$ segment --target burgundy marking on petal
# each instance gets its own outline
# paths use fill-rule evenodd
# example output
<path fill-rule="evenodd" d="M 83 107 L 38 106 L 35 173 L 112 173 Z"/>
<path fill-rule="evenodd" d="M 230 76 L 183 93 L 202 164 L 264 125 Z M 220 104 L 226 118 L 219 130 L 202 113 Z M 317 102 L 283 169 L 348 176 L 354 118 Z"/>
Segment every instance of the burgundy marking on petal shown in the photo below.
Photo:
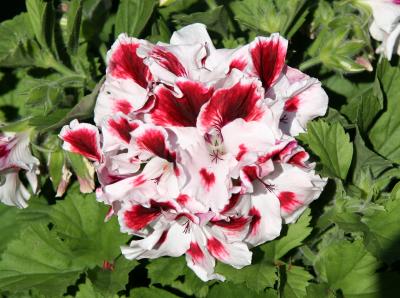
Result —
<path fill-rule="evenodd" d="M 294 155 L 289 159 L 288 163 L 291 164 L 301 167 L 305 167 L 305 161 L 307 161 L 309 157 L 309 155 L 308 153 L 304 151 L 300 151 Z"/>
<path fill-rule="evenodd" d="M 236 218 L 230 217 L 230 220 L 228 221 L 224 220 L 212 221 L 212 224 L 229 230 L 239 231 L 243 229 L 249 221 L 249 219 L 245 217 L 241 216 Z"/>
<path fill-rule="evenodd" d="M 220 259 L 226 259 L 229 255 L 228 251 L 227 251 L 222 243 L 217 239 L 213 237 L 208 239 L 207 240 L 207 248 L 208 250 L 215 258 Z"/>
<path fill-rule="evenodd" d="M 295 112 L 299 109 L 298 108 L 300 102 L 300 98 L 298 96 L 294 96 L 286 101 L 284 106 L 284 110 L 288 112 Z"/>
<path fill-rule="evenodd" d="M 266 90 L 272 86 L 278 78 L 281 73 L 283 68 L 285 64 L 285 58 L 287 50 L 287 46 L 279 36 L 274 36 L 267 39 L 257 39 L 253 44 L 250 50 L 251 55 L 254 67 L 257 74 L 262 82 L 263 86 Z"/>
<path fill-rule="evenodd" d="M 242 158 L 248 151 L 247 147 L 243 144 L 240 144 L 239 147 L 239 151 L 237 155 L 236 154 L 236 158 L 239 162 Z"/>
<path fill-rule="evenodd" d="M 87 128 L 81 128 L 69 131 L 61 138 L 66 142 L 70 144 L 72 148 L 71 148 L 73 152 L 80 154 L 90 159 L 97 161 L 101 161 L 101 154 L 97 142 L 97 136 L 96 131 L 91 130 Z"/>
<path fill-rule="evenodd" d="M 257 121 L 263 116 L 264 110 L 256 105 L 261 98 L 261 96 L 257 89 L 257 85 L 255 82 L 249 83 L 243 83 L 239 82 L 228 89 L 220 89 L 214 93 L 214 94 L 207 105 L 201 113 L 200 120 L 201 125 L 209 129 L 214 128 L 220 129 L 224 126 L 237 118 L 241 118 L 247 121 Z"/>
<path fill-rule="evenodd" d="M 297 140 L 296 142 L 295 140 L 290 142 L 279 152 L 279 156 L 275 156 L 276 159 L 284 160 L 286 156 L 291 155 L 294 149 L 296 149 L 298 146 Z"/>
<path fill-rule="evenodd" d="M 240 198 L 241 197 L 239 193 L 234 193 L 236 194 L 232 194 L 231 198 L 229 200 L 228 204 L 224 206 L 223 211 L 222 209 L 221 214 L 227 213 L 228 212 L 234 208 L 238 202 Z"/>
<path fill-rule="evenodd" d="M 143 176 L 145 175 L 138 175 L 132 182 L 133 186 L 135 186 L 136 187 L 141 185 L 147 181 L 147 179 Z"/>
<path fill-rule="evenodd" d="M 170 52 L 165 48 L 161 46 L 155 46 L 150 53 L 150 57 L 151 57 L 156 60 L 163 67 L 169 71 L 177 76 L 182 77 L 187 77 L 187 73 L 186 70 L 175 55 Z"/>
<path fill-rule="evenodd" d="M 8 143 L 3 143 L 5 144 L 0 144 L 0 158 L 2 158 L 8 155 L 11 150 L 10 149 L 8 145 Z"/>
<path fill-rule="evenodd" d="M 151 152 L 155 155 L 168 161 L 174 164 L 176 160 L 176 156 L 175 152 L 171 152 L 166 146 L 166 142 L 165 137 L 160 130 L 151 128 L 146 130 L 144 134 L 136 138 L 136 143 L 140 149 L 145 150 Z"/>
<path fill-rule="evenodd" d="M 197 118 L 201 108 L 210 98 L 213 92 L 212 88 L 206 88 L 202 83 L 191 81 L 179 81 L 175 84 L 182 90 L 183 96 L 179 98 L 174 96 L 173 92 L 169 89 L 165 87 L 160 87 L 156 92 L 156 96 L 157 100 L 154 108 L 150 114 L 154 123 L 157 125 L 168 126 L 191 127 L 195 127 Z"/>
<path fill-rule="evenodd" d="M 131 123 L 126 119 L 122 117 L 118 118 L 120 119 L 109 119 L 108 122 L 112 132 L 120 138 L 120 139 L 129 144 L 131 137 L 130 133 L 138 127 L 139 126 L 136 122 Z"/>
<path fill-rule="evenodd" d="M 116 100 L 113 104 L 114 104 L 113 109 L 112 109 L 114 113 L 118 112 L 122 112 L 123 114 L 127 115 L 133 111 L 133 107 L 131 103 L 128 101 L 124 99 L 118 99 L 120 100 Z"/>
<path fill-rule="evenodd" d="M 135 231 L 138 231 L 142 229 L 157 218 L 161 213 L 160 209 L 158 208 L 147 208 L 140 205 L 135 205 L 129 210 L 124 212 L 124 221 L 126 226 Z"/>
<path fill-rule="evenodd" d="M 232 70 L 233 69 L 237 69 L 241 71 L 242 71 L 246 68 L 247 64 L 247 62 L 245 58 L 243 57 L 236 57 L 238 58 L 234 58 L 230 63 L 229 68 L 229 74 Z"/>
<path fill-rule="evenodd" d="M 152 208 L 158 208 L 166 211 L 171 209 L 176 210 L 175 206 L 170 202 L 168 201 L 164 202 L 160 202 L 152 200 L 150 200 L 151 209 Z"/>
<path fill-rule="evenodd" d="M 279 199 L 281 207 L 284 211 L 288 212 L 292 212 L 300 206 L 302 205 L 302 202 L 296 199 L 296 194 L 292 192 L 280 192 L 278 195 L 278 199 Z"/>
<path fill-rule="evenodd" d="M 180 194 L 176 200 L 180 205 L 185 206 L 190 199 L 190 197 L 189 196 L 184 194 Z"/>
<path fill-rule="evenodd" d="M 203 260 L 204 256 L 204 254 L 199 245 L 195 242 L 191 242 L 190 244 L 190 248 L 187 251 L 187 252 L 190 256 L 192 259 L 193 264 L 199 263 Z"/>
<path fill-rule="evenodd" d="M 164 243 L 165 243 L 166 240 L 168 235 L 169 230 L 164 230 L 156 244 L 154 245 L 153 249 L 159 249 L 160 246 Z"/>
<path fill-rule="evenodd" d="M 249 230 L 250 230 L 250 235 L 254 235 L 258 233 L 259 228 L 260 224 L 261 216 L 260 212 L 254 207 L 252 207 L 249 212 L 249 216 L 251 216 L 252 217 Z"/>
<path fill-rule="evenodd" d="M 141 45 L 138 43 L 121 43 L 114 52 L 111 58 L 109 63 L 109 67 L 111 74 L 115 77 L 125 79 L 131 79 L 137 83 L 137 84 L 146 89 L 148 85 L 148 81 L 151 80 L 151 75 L 147 66 L 143 63 L 143 59 L 139 57 L 136 53 L 137 48 Z"/>
<path fill-rule="evenodd" d="M 201 180 L 203 184 L 207 190 L 208 191 L 214 184 L 216 179 L 214 174 L 212 172 L 208 172 L 207 169 L 203 168 L 199 171 L 199 173 L 201 176 Z"/>
<path fill-rule="evenodd" d="M 246 166 L 242 169 L 245 174 L 249 180 L 250 181 L 258 180 L 259 179 L 258 168 L 255 166 Z"/>

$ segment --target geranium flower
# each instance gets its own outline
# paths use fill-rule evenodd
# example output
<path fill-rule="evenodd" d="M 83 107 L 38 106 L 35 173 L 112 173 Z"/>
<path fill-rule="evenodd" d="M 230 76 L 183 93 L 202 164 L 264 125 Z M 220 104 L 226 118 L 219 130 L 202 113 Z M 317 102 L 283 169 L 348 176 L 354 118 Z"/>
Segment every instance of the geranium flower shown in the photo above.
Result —
<path fill-rule="evenodd" d="M 19 208 L 26 208 L 31 194 L 19 178 L 19 173 L 24 173 L 28 182 L 30 185 L 33 192 L 36 192 L 38 185 L 37 179 L 39 160 L 32 155 L 29 148 L 29 133 L 6 133 L 0 135 L 0 174 L 3 180 L 0 186 L 0 202 L 12 206 L 16 206 Z"/>
<path fill-rule="evenodd" d="M 268 37 L 257 37 L 254 42 L 237 49 L 215 49 L 204 25 L 194 24 L 181 29 L 172 35 L 170 44 L 153 44 L 121 35 L 108 54 L 107 77 L 99 95 L 95 111 L 95 126 L 74 121 L 60 132 L 66 150 L 81 154 L 94 163 L 101 186 L 96 191 L 98 200 L 111 206 L 107 218 L 117 215 L 122 231 L 139 237 L 121 250 L 128 259 L 154 258 L 186 255 L 188 265 L 203 281 L 225 278 L 214 272 L 215 259 L 238 268 L 251 264 L 251 248 L 280 236 L 282 222 L 290 223 L 295 221 L 309 204 L 319 196 L 327 181 L 313 172 L 313 164 L 308 162 L 309 156 L 293 137 L 304 130 L 308 121 L 325 113 L 328 99 L 319 81 L 285 65 L 287 41 L 276 33 Z"/>
<path fill-rule="evenodd" d="M 399 43 L 400 35 L 400 0 L 359 0 L 363 3 L 367 4 L 371 8 L 374 20 L 371 24 L 370 28 L 370 32 L 373 38 L 383 43 L 375 50 L 379 53 L 383 53 L 386 58 L 390 60 L 394 51 L 400 56 L 400 47 Z"/>

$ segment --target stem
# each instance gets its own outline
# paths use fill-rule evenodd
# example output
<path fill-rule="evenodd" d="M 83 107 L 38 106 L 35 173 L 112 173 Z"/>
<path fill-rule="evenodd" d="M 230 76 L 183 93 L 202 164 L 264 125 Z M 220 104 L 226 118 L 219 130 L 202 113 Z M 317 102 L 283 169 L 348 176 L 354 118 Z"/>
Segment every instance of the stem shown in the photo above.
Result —
<path fill-rule="evenodd" d="M 206 0 L 207 4 L 208 5 L 210 9 L 214 9 L 217 8 L 218 5 L 215 0 Z"/>
<path fill-rule="evenodd" d="M 300 64 L 299 68 L 302 72 L 303 71 L 307 69 L 312 67 L 321 63 L 321 61 L 319 57 L 314 57 Z"/>
<path fill-rule="evenodd" d="M 48 62 L 48 66 L 52 68 L 58 72 L 64 75 L 71 76 L 78 76 L 83 78 L 85 77 L 78 73 L 77 73 L 56 60 L 52 55 Z"/>

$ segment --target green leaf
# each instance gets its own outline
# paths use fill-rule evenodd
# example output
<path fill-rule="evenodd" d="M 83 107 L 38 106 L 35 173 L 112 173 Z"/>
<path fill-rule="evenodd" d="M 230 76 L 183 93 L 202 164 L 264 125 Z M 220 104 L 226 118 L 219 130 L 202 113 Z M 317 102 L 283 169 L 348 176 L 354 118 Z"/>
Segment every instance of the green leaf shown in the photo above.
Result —
<path fill-rule="evenodd" d="M 383 107 L 383 96 L 378 82 L 376 81 L 373 88 L 370 89 L 358 97 L 355 97 L 351 99 L 348 105 L 344 106 L 341 110 L 352 122 L 357 124 L 360 130 L 363 135 L 367 133 L 379 111 L 381 111 Z"/>
<path fill-rule="evenodd" d="M 151 284 L 155 284 L 159 283 L 163 286 L 168 285 L 172 285 L 175 280 L 180 276 L 181 276 L 186 266 L 186 262 L 184 258 L 178 258 L 164 257 L 166 258 L 161 258 L 149 261 L 151 262 L 146 266 L 148 274 L 151 280 Z M 168 275 L 164 273 L 168 271 Z"/>
<path fill-rule="evenodd" d="M 191 296 L 195 295 L 195 296 L 200 298 L 207 297 L 209 289 L 209 285 L 214 283 L 211 281 L 206 283 L 199 279 L 195 273 L 189 268 L 186 265 L 182 271 L 183 278 L 181 277 L 174 281 L 171 286 L 179 290 L 187 295 Z"/>
<path fill-rule="evenodd" d="M 129 293 L 131 293 L 131 297 L 136 298 L 160 298 L 158 297 L 167 298 L 175 298 L 179 297 L 165 290 L 154 287 L 147 288 L 141 287 L 137 288 L 135 288 Z"/>
<path fill-rule="evenodd" d="M 123 290 L 128 282 L 129 278 L 129 273 L 139 262 L 128 260 L 122 256 L 115 261 L 113 270 L 105 270 L 98 267 L 88 272 L 88 275 L 94 286 L 97 290 L 107 297 L 118 292 L 118 291 Z"/>
<path fill-rule="evenodd" d="M 50 177 L 53 187 L 54 190 L 57 191 L 57 189 L 62 179 L 63 169 L 65 165 L 65 156 L 63 151 L 62 150 L 58 150 L 49 154 L 48 164 L 48 168 Z"/>
<path fill-rule="evenodd" d="M 127 234 L 122 234 L 119 230 L 119 226 L 115 217 L 106 223 L 104 221 L 108 209 L 105 205 L 98 203 L 93 195 L 84 195 L 80 193 L 76 185 L 69 188 L 66 198 L 55 205 L 50 212 L 50 217 L 54 225 L 54 229 L 57 233 L 78 257 L 75 257 L 88 267 L 101 266 L 104 261 L 113 261 L 120 253 L 120 245 L 123 245 L 129 238 Z"/>
<path fill-rule="evenodd" d="M 0 244 L 0 255 L 4 251 L 9 241 L 17 237 L 21 228 L 21 224 L 17 222 L 16 217 L 18 213 L 18 209 L 13 206 L 7 206 L 3 204 L 0 204 L 0 223 L 1 221 L 0 230 L 1 239 Z"/>
<path fill-rule="evenodd" d="M 400 119 L 397 114 L 398 108 L 398 102 L 400 91 L 400 84 L 398 84 L 400 77 L 400 68 L 397 66 L 391 66 L 386 59 L 382 59 L 382 61 L 378 67 L 377 74 L 379 80 L 384 94 L 387 100 L 387 108 L 375 123 L 369 133 L 369 137 L 374 149 L 383 156 L 396 163 L 400 163 Z"/>
<path fill-rule="evenodd" d="M 400 259 L 400 216 L 400 196 L 397 194 L 392 194 L 392 199 L 385 204 L 385 210 L 379 210 L 369 215 L 364 216 L 361 221 L 368 227 L 368 231 L 365 234 L 365 243 L 368 250 L 376 256 L 388 263 L 391 263 Z"/>
<path fill-rule="evenodd" d="M 262 246 L 261 249 L 270 256 L 273 261 L 278 260 L 287 254 L 291 250 L 301 245 L 304 239 L 308 237 L 311 233 L 312 229 L 309 225 L 311 220 L 310 209 L 307 209 L 295 223 L 288 225 L 288 229 L 286 235 L 281 235 L 279 239 L 274 240 L 267 243 Z"/>
<path fill-rule="evenodd" d="M 332 177 L 337 177 L 345 180 L 351 163 L 353 152 L 353 146 L 348 136 L 345 132 L 342 126 L 338 123 L 329 124 L 321 120 L 311 122 L 308 124 L 307 133 L 301 134 L 298 138 L 309 146 L 313 153 L 314 153 L 318 156 L 323 167 L 322 174 Z"/>
<path fill-rule="evenodd" d="M 235 284 L 241 284 L 245 283 L 246 287 L 250 289 L 253 289 L 258 292 L 262 291 L 268 287 L 273 287 L 277 279 L 277 269 L 275 265 L 269 257 L 263 252 L 259 250 L 253 250 L 253 257 L 252 264 L 241 269 L 236 269 L 228 265 L 218 262 L 216 267 L 216 271 L 226 277 L 227 280 Z"/>
<path fill-rule="evenodd" d="M 117 36 L 121 33 L 125 33 L 129 36 L 138 37 L 144 28 L 148 21 L 158 1 L 152 0 L 143 1 L 139 0 L 121 0 L 118 8 L 115 25 L 115 35 Z"/>
<path fill-rule="evenodd" d="M 250 288 L 248 288 L 228 282 L 223 282 L 225 283 L 219 283 L 212 287 L 209 293 L 208 298 L 213 298 L 230 297 L 234 298 L 245 297 L 259 298 L 264 297 L 270 297 L 267 295 L 265 295 L 261 293 L 258 293 L 254 291 Z"/>
<path fill-rule="evenodd" d="M 67 14 L 67 25 L 66 29 L 67 43 L 67 48 L 71 54 L 76 55 L 79 43 L 79 38 L 80 28 L 82 20 L 82 0 L 72 0 L 69 4 L 69 8 Z"/>
<path fill-rule="evenodd" d="M 20 291 L 35 288 L 44 294 L 50 297 L 61 297 L 66 290 L 67 286 L 73 283 L 78 277 L 84 266 L 76 260 L 72 252 L 63 242 L 59 240 L 54 232 L 48 230 L 47 226 L 35 224 L 27 226 L 20 235 L 19 238 L 9 243 L 5 252 L 2 254 L 0 264 L 0 290 Z"/>
<path fill-rule="evenodd" d="M 93 286 L 93 285 L 89 279 L 86 279 L 86 281 L 84 284 L 80 284 L 79 286 L 79 290 L 76 295 L 75 297 L 80 298 L 100 298 L 113 297 L 113 295 L 105 296 L 98 292 Z M 118 297 L 118 295 L 115 295 L 115 297 Z"/>
<path fill-rule="evenodd" d="M 36 42 L 33 40 L 34 36 L 29 20 L 28 14 L 23 13 L 10 20 L 5 21 L 0 24 L 0 36 L 2 36 L 0 43 L 0 66 L 7 67 L 29 66 L 34 65 L 43 65 L 43 56 Z"/>
<path fill-rule="evenodd" d="M 283 289 L 282 297 L 287 298 L 299 298 L 306 297 L 307 293 L 306 289 L 309 284 L 308 281 L 312 279 L 313 277 L 309 272 L 302 267 L 288 265 L 285 272 L 286 276 L 286 280 Z"/>
<path fill-rule="evenodd" d="M 323 282 L 327 282 L 330 288 L 339 289 L 343 292 L 344 297 L 363 297 L 379 293 L 378 281 L 378 275 L 375 274 L 378 264 L 376 260 L 365 248 L 362 242 L 358 240 L 353 242 L 343 241 L 324 247 L 318 255 L 314 266 L 319 277 Z"/>
<path fill-rule="evenodd" d="M 40 45 L 45 49 L 47 48 L 50 52 L 53 46 L 54 26 L 55 19 L 53 5 L 52 1 L 46 2 L 39 0 L 26 0 L 26 5 L 28 13 L 32 28 Z"/>
<path fill-rule="evenodd" d="M 39 85 L 32 89 L 29 94 L 26 103 L 26 107 L 31 110 L 32 115 L 39 116 L 44 116 L 48 114 L 52 110 L 56 104 L 62 100 L 64 95 L 63 90 L 56 86 L 48 85 Z"/>
<path fill-rule="evenodd" d="M 173 16 L 174 21 L 181 26 L 185 26 L 190 24 L 199 22 L 205 24 L 210 31 L 216 32 L 220 34 L 224 37 L 227 37 L 228 31 L 227 33 L 227 28 L 229 25 L 229 19 L 226 11 L 223 6 L 219 6 L 215 8 L 204 12 L 196 12 L 188 15 L 180 14 Z"/>

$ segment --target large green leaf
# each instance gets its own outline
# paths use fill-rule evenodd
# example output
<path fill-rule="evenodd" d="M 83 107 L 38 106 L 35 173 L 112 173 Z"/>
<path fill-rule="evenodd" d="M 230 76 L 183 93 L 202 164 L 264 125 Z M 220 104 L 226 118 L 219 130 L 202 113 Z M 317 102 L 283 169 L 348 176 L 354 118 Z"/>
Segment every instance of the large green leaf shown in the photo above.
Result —
<path fill-rule="evenodd" d="M 217 263 L 216 271 L 226 277 L 227 280 L 235 284 L 245 284 L 247 288 L 252 289 L 258 292 L 262 291 L 268 287 L 273 287 L 277 279 L 277 269 L 274 263 L 262 251 L 257 250 L 253 252 L 253 257 L 252 264 L 248 266 L 241 269 L 236 269 L 228 265 L 221 263 Z"/>
<path fill-rule="evenodd" d="M 308 281 L 312 279 L 312 275 L 303 267 L 295 266 L 288 265 L 285 272 L 286 278 L 283 290 L 282 297 L 287 298 L 301 298 L 306 297 L 307 292 L 306 291 L 307 286 L 310 285 Z"/>
<path fill-rule="evenodd" d="M 400 80 L 400 68 L 397 66 L 391 66 L 387 60 L 383 59 L 377 70 L 377 75 L 387 101 L 387 106 L 386 110 L 376 122 L 373 126 L 369 134 L 370 139 L 373 146 L 376 151 L 393 162 L 400 163 L 400 119 L 398 116 L 398 106 L 400 95 L 400 84 L 398 83 Z"/>
<path fill-rule="evenodd" d="M 345 180 L 349 169 L 353 154 L 353 146 L 343 128 L 339 123 L 328 124 L 322 120 L 310 122 L 308 125 L 307 133 L 301 134 L 298 138 L 307 144 L 314 153 L 318 156 L 323 167 L 322 172 L 325 175 L 332 177 L 337 177 Z"/>
<path fill-rule="evenodd" d="M 400 196 L 398 192 L 395 192 L 392 199 L 386 203 L 385 208 L 387 210 L 379 210 L 362 218 L 362 222 L 368 227 L 368 231 L 366 231 L 366 235 L 365 242 L 368 250 L 372 252 L 376 256 L 390 263 L 400 259 L 400 215 Z"/>
<path fill-rule="evenodd" d="M 139 288 L 134 288 L 131 292 L 131 297 L 136 298 L 161 298 L 159 297 L 166 298 L 175 298 L 179 297 L 165 290 L 154 287 L 147 288 L 141 287 Z"/>
<path fill-rule="evenodd" d="M 34 36 L 27 13 L 23 13 L 10 20 L 5 21 L 0 24 L 0 36 L 2 36 L 0 43 L 0 66 L 7 67 L 13 67 L 37 65 L 43 65 L 43 57 L 41 52 L 38 47 L 37 43 L 33 40 Z"/>
<path fill-rule="evenodd" d="M 212 287 L 208 296 L 207 297 L 211 298 L 230 297 L 234 298 L 247 297 L 257 298 L 266 297 L 271 297 L 271 296 L 256 292 L 251 289 L 243 287 L 243 286 L 233 284 L 228 282 L 223 282 L 225 283 L 220 283 Z"/>
<path fill-rule="evenodd" d="M 113 270 L 105 270 L 102 268 L 97 267 L 94 269 L 89 271 L 88 275 L 91 281 L 92 281 L 93 287 L 107 297 L 116 293 L 121 290 L 124 290 L 125 286 L 128 282 L 129 276 L 129 272 L 139 263 L 136 261 L 128 260 L 121 255 L 113 264 Z"/>
<path fill-rule="evenodd" d="M 152 0 L 148 0 L 144 1 L 138 0 L 121 0 L 118 8 L 115 25 L 115 33 L 117 37 L 121 33 L 125 33 L 129 36 L 136 37 L 141 33 L 153 12 L 154 8 L 158 1 Z"/>
<path fill-rule="evenodd" d="M 0 203 L 0 223 L 1 221 L 0 230 L 1 239 L 0 244 L 0 253 L 2 253 L 6 247 L 7 243 L 12 239 L 17 238 L 21 227 L 21 224 L 17 222 L 16 217 L 18 213 L 18 209 L 12 206 L 7 206 Z"/>
<path fill-rule="evenodd" d="M 46 225 L 38 224 L 27 226 L 18 239 L 12 241 L 2 255 L 0 263 L 0 289 L 14 291 L 35 288 L 50 297 L 61 297 L 66 290 L 67 286 L 73 283 L 84 268 L 84 265 L 76 259 L 69 247 L 58 238 L 55 232 L 49 231 Z"/>
<path fill-rule="evenodd" d="M 353 242 L 343 241 L 333 244 L 322 249 L 318 255 L 315 264 L 315 269 L 318 275 L 321 280 L 328 283 L 331 288 L 336 290 L 340 289 L 343 293 L 344 297 L 370 297 L 367 295 L 373 295 L 379 293 L 378 275 L 374 273 L 378 267 L 378 262 L 365 248 L 362 242 L 358 240 Z"/>
<path fill-rule="evenodd" d="M 66 35 L 67 47 L 68 51 L 72 54 L 76 54 L 78 49 L 80 28 L 82 20 L 82 0 L 71 0 L 67 14 L 67 22 Z"/>
<path fill-rule="evenodd" d="M 116 217 L 105 223 L 104 220 L 108 209 L 105 205 L 98 203 L 95 199 L 94 195 L 84 195 L 79 193 L 77 185 L 73 185 L 69 190 L 65 199 L 54 206 L 50 213 L 50 217 L 54 225 L 54 229 L 57 233 L 78 257 L 82 263 L 87 265 L 88 267 L 101 266 L 104 261 L 113 261 L 120 253 L 120 245 L 123 245 L 129 239 L 128 235 L 120 233 Z"/>
<path fill-rule="evenodd" d="M 287 254 L 291 250 L 301 245 L 302 245 L 304 239 L 308 237 L 313 229 L 309 225 L 311 220 L 310 211 L 308 208 L 297 221 L 298 222 L 288 225 L 287 233 L 280 236 L 280 238 L 267 243 L 260 248 L 273 260 L 278 260 Z"/>

